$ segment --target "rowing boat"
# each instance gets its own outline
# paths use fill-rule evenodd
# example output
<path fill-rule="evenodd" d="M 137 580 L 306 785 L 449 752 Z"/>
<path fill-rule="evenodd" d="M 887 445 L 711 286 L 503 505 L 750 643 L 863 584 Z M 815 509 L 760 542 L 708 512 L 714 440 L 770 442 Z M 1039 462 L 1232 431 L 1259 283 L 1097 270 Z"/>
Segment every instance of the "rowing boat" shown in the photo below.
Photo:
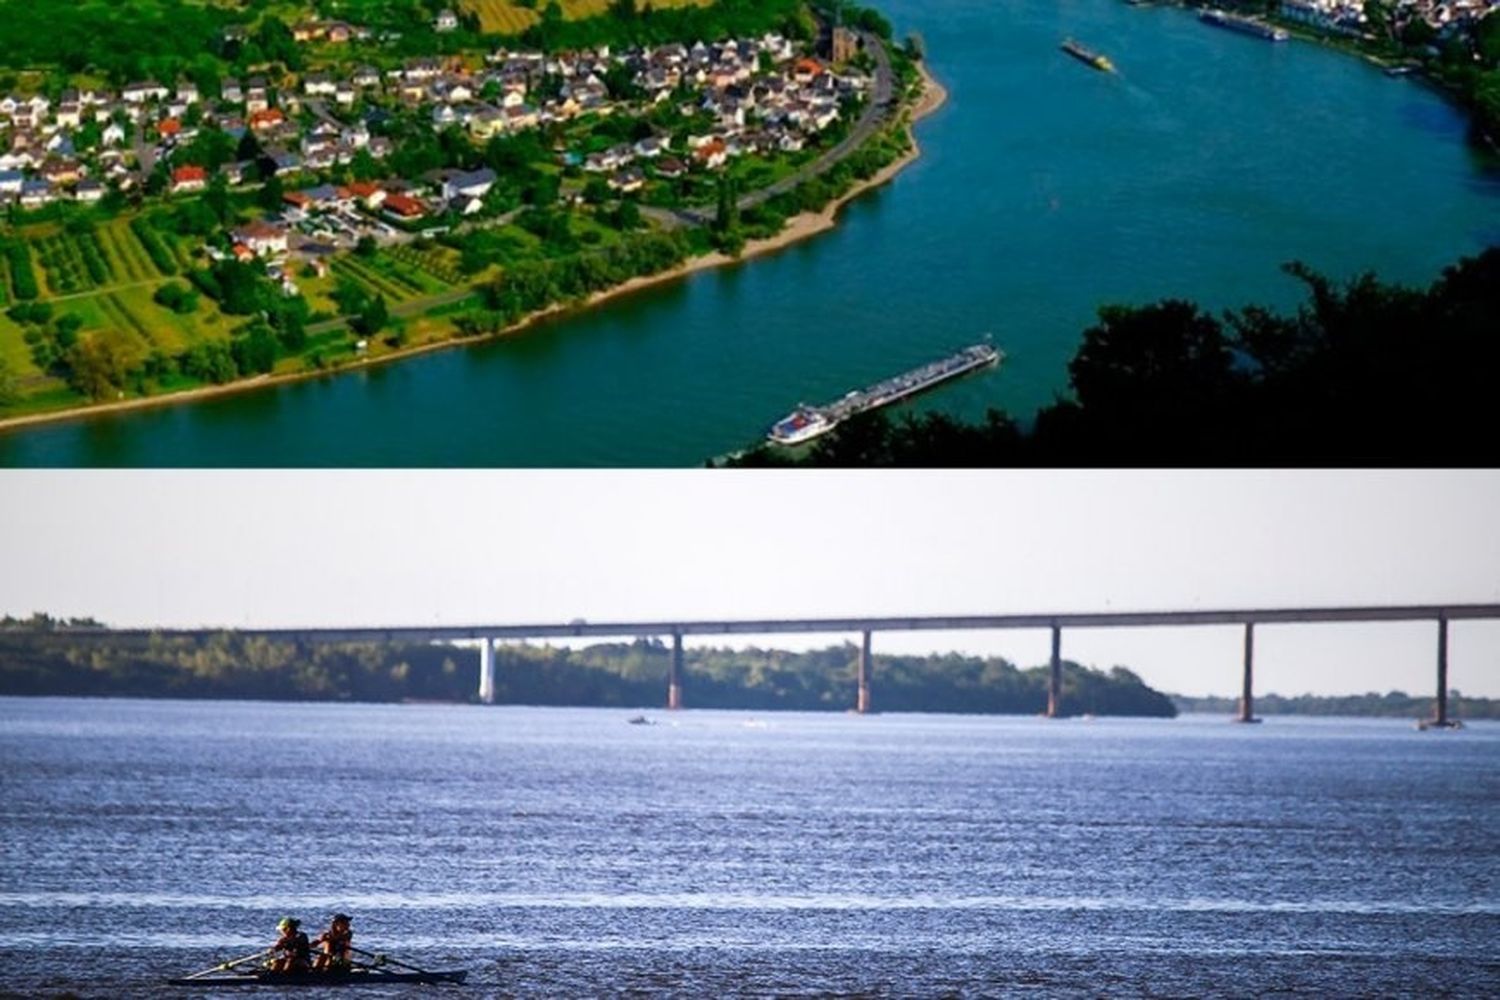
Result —
<path fill-rule="evenodd" d="M 227 961 L 188 976 L 166 980 L 168 985 L 203 987 L 282 987 L 315 986 L 322 987 L 403 984 L 463 983 L 468 975 L 464 970 L 435 971 L 422 968 L 388 956 L 350 947 L 349 951 L 367 960 L 351 959 L 347 966 L 319 970 L 275 971 L 261 963 L 275 952 L 270 950 Z"/>
<path fill-rule="evenodd" d="M 402 984 L 464 983 L 467 974 L 465 970 L 409 972 L 377 968 L 358 967 L 341 971 L 273 972 L 264 969 L 247 971 L 229 970 L 217 975 L 204 975 L 167 980 L 169 985 L 203 987 L 245 987 L 268 986 L 272 987 L 317 986 L 321 987 Z"/>

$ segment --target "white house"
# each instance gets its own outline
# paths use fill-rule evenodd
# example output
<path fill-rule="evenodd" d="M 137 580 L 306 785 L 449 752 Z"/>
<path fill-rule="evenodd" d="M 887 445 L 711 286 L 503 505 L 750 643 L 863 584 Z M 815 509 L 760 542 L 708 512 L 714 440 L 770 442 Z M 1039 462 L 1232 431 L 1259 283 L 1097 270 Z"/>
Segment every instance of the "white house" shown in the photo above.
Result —
<path fill-rule="evenodd" d="M 288 237 L 285 229 L 265 222 L 257 221 L 235 229 L 232 234 L 235 241 L 245 246 L 258 256 L 285 253 L 288 248 Z"/>
<path fill-rule="evenodd" d="M 444 199 L 450 201 L 459 198 L 482 198 L 493 186 L 497 178 L 495 172 L 487 167 L 476 171 L 451 175 L 444 181 L 442 191 Z"/>

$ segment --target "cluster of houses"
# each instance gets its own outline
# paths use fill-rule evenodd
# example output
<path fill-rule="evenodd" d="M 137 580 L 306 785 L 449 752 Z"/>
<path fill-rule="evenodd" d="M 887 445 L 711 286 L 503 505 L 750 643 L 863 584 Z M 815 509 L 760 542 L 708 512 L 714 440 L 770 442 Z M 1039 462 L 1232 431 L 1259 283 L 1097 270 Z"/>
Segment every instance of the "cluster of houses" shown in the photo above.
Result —
<path fill-rule="evenodd" d="M 126 103 L 123 96 L 91 88 L 64 90 L 55 103 L 44 95 L 0 94 L 0 205 L 16 202 L 27 208 L 42 207 L 62 194 L 89 203 L 104 197 L 108 183 L 127 188 L 134 183 L 134 155 L 126 148 L 127 126 L 139 112 L 139 105 Z M 78 131 L 90 126 L 97 127 L 96 148 L 88 153 L 88 164 L 75 146 Z"/>
<path fill-rule="evenodd" d="M 1399 0 L 1394 6 L 1393 17 L 1397 27 L 1420 19 L 1441 33 L 1467 31 L 1500 5 L 1500 0 Z M 1284 19 L 1336 34 L 1363 35 L 1372 28 L 1368 21 L 1363 0 L 1280 0 L 1279 13 Z"/>
<path fill-rule="evenodd" d="M 623 192 L 636 190 L 646 182 L 640 163 L 649 162 L 656 177 L 677 178 L 693 169 L 716 170 L 738 155 L 801 151 L 809 140 L 839 120 L 844 100 L 867 95 L 871 79 L 859 72 L 838 72 L 811 56 L 799 56 L 788 41 L 772 34 L 755 41 L 730 41 L 715 45 L 670 45 L 627 53 L 621 58 L 648 106 L 674 105 L 683 116 L 709 122 L 703 132 L 687 135 L 684 149 L 673 150 L 670 136 L 656 135 L 587 155 L 580 164 L 586 172 L 608 174 L 610 188 Z M 580 81 L 573 90 L 597 85 L 598 67 L 576 66 L 562 79 Z M 560 102 L 570 96 L 567 81 Z"/>
<path fill-rule="evenodd" d="M 351 160 L 361 149 L 380 160 L 393 148 L 387 139 L 372 136 L 362 120 L 349 125 L 327 115 L 306 129 L 296 120 L 302 105 L 294 96 L 278 98 L 263 76 L 244 81 L 224 79 L 218 101 L 205 100 L 191 81 L 169 88 L 157 82 L 133 83 L 114 93 L 97 90 L 67 90 L 55 104 L 43 95 L 0 95 L 0 205 L 15 200 L 24 208 L 39 208 L 57 200 L 98 201 L 110 186 L 127 192 L 139 184 L 146 165 L 170 160 L 177 149 L 193 141 L 204 128 L 217 128 L 236 141 L 251 132 L 279 172 L 323 168 Z M 170 168 L 168 189 L 172 194 L 201 190 L 209 181 L 205 169 L 186 164 Z M 222 171 L 232 186 L 255 180 L 252 160 L 227 164 Z"/>
<path fill-rule="evenodd" d="M 280 173 L 323 170 L 365 154 L 378 161 L 392 153 L 391 142 L 368 129 L 372 105 L 397 103 L 428 113 L 436 127 L 463 127 L 476 141 L 590 114 L 605 115 L 669 105 L 709 126 L 674 150 L 672 136 L 658 135 L 568 160 L 591 173 L 603 174 L 616 191 L 629 192 L 644 186 L 648 162 L 654 176 L 673 179 L 694 169 L 715 170 L 740 154 L 795 151 L 838 119 L 844 100 L 868 93 L 870 79 L 859 71 L 838 70 L 800 53 L 789 39 L 771 33 L 757 39 L 558 54 L 499 51 L 488 56 L 476 71 L 459 59 L 417 58 L 385 72 L 366 65 L 337 76 L 318 71 L 273 81 L 261 76 L 224 79 L 217 99 L 207 98 L 192 82 L 139 81 L 114 92 L 91 89 L 66 90 L 55 104 L 42 95 L 0 95 L 0 205 L 13 199 L 29 210 L 61 199 L 96 201 L 111 187 L 130 191 L 156 163 L 168 164 L 168 193 L 190 193 L 208 186 L 209 172 L 194 164 L 173 164 L 174 154 L 206 128 L 220 129 L 237 142 L 248 133 Z M 297 25 L 295 38 L 337 43 L 359 35 L 360 28 L 335 20 Z M 231 186 L 256 181 L 255 160 L 240 160 L 220 168 Z M 638 94 L 627 108 L 612 97 L 605 80 L 623 71 Z M 399 197 L 390 210 L 419 214 Z M 472 213 L 472 198 L 458 207 Z"/>
<path fill-rule="evenodd" d="M 452 211 L 462 215 L 474 215 L 499 178 L 493 170 L 484 168 L 475 171 L 433 170 L 415 182 L 401 180 L 354 182 L 344 185 L 321 184 L 285 193 L 280 213 L 231 229 L 229 254 L 243 261 L 259 257 L 277 260 L 292 252 L 318 266 L 326 254 L 353 246 L 363 236 L 382 239 L 398 236 L 401 227 L 408 227 L 440 212 Z M 212 246 L 209 255 L 221 255 Z"/>

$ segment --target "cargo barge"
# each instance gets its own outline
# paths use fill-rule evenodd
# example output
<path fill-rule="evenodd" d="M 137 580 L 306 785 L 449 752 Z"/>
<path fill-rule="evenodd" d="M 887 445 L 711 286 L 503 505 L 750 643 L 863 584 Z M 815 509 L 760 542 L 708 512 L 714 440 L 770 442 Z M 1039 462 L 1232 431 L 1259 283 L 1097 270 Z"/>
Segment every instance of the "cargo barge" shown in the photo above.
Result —
<path fill-rule="evenodd" d="M 1061 50 L 1100 71 L 1113 73 L 1115 68 L 1112 62 L 1105 56 L 1095 52 L 1083 46 L 1071 39 L 1066 39 L 1060 46 Z"/>
<path fill-rule="evenodd" d="M 1282 42 L 1288 40 L 1289 32 L 1255 19 L 1215 9 L 1200 11 L 1199 17 L 1204 23 L 1275 42 Z"/>
<path fill-rule="evenodd" d="M 766 438 L 774 444 L 789 446 L 805 443 L 831 431 L 841 422 L 853 416 L 899 401 L 975 370 L 997 364 L 1003 359 L 1003 353 L 989 344 L 982 343 L 967 347 L 955 354 L 846 395 L 835 402 L 822 406 L 800 405 L 770 428 Z"/>

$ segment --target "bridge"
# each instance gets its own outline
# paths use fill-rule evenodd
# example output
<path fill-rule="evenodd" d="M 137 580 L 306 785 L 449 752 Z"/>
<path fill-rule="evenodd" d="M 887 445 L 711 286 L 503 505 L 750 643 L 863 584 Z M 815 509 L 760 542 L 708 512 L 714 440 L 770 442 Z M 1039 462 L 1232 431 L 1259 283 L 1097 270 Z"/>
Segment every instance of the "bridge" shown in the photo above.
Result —
<path fill-rule="evenodd" d="M 1271 608 L 1008 614 L 948 616 L 671 620 L 592 622 L 576 619 L 567 623 L 442 626 L 236 629 L 239 634 L 293 642 L 480 642 L 481 657 L 478 697 L 484 703 L 495 702 L 495 647 L 496 641 L 569 638 L 672 638 L 672 653 L 666 702 L 669 710 L 683 707 L 684 664 L 683 638 L 689 636 L 813 633 L 855 633 L 862 636 L 857 668 L 856 712 L 872 711 L 872 637 L 876 632 L 1051 630 L 1051 654 L 1046 715 L 1053 718 L 1063 714 L 1061 683 L 1062 630 L 1132 627 L 1239 625 L 1244 629 L 1242 689 L 1237 722 L 1255 722 L 1253 681 L 1254 631 L 1257 625 L 1405 622 L 1432 621 L 1436 632 L 1436 693 L 1433 717 L 1427 724 L 1438 728 L 1452 725 L 1447 713 L 1448 625 L 1453 620 L 1500 620 L 1500 604 L 1443 604 L 1433 605 Z M 118 637 L 176 637 L 202 639 L 226 630 L 218 628 L 188 629 L 118 629 L 70 630 L 71 634 L 99 634 Z"/>

